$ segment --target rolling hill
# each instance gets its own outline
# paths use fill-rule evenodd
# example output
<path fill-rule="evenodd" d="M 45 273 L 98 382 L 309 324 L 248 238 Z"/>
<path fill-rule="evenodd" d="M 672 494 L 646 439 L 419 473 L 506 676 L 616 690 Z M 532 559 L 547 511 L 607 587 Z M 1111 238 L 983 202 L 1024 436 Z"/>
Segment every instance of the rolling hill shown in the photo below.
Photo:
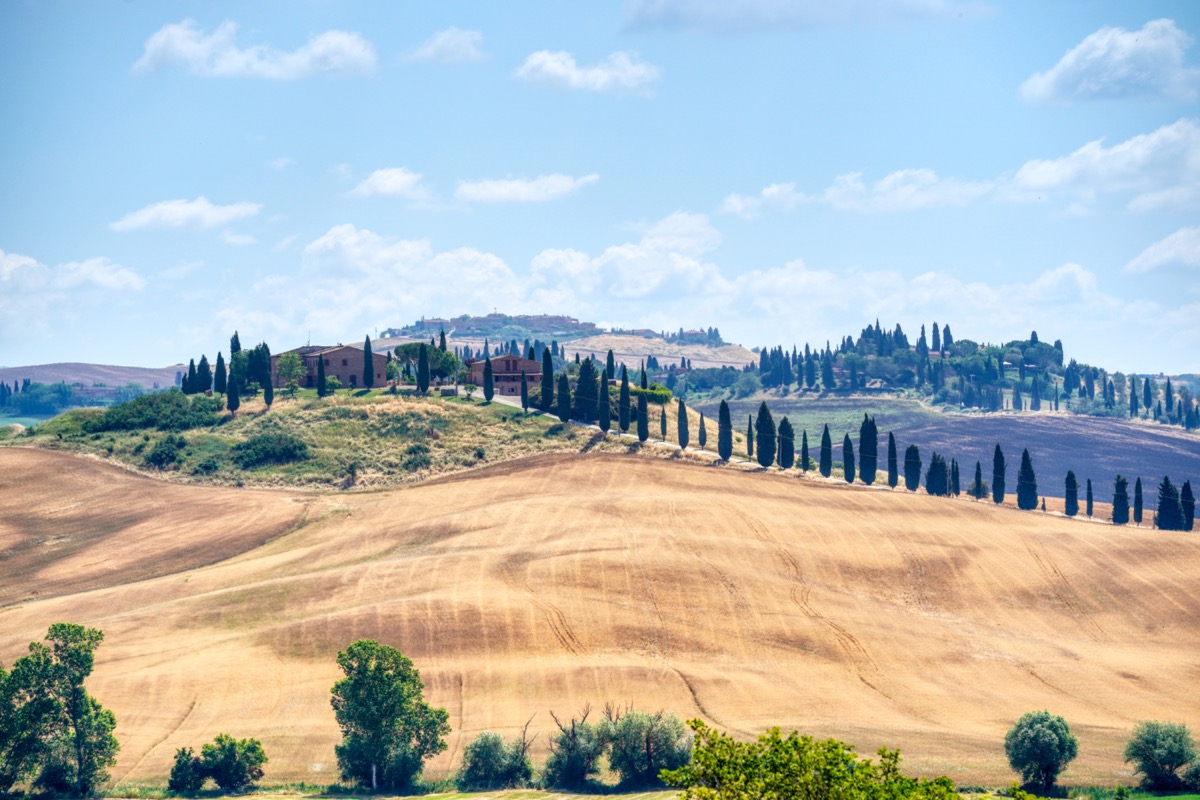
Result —
<path fill-rule="evenodd" d="M 35 449 L 0 450 L 0 557 L 6 579 L 0 607 L 0 659 L 9 664 L 54 621 L 71 620 L 102 628 L 106 634 L 89 687 L 117 716 L 122 749 L 116 779 L 163 782 L 176 747 L 200 744 L 219 732 L 262 738 L 269 755 L 268 780 L 332 781 L 337 733 L 329 703 L 337 649 L 366 636 L 397 646 L 419 666 L 433 702 L 449 709 L 453 733 L 434 773 L 456 764 L 465 743 L 485 728 L 511 733 L 532 715 L 544 749 L 552 709 L 561 714 L 611 701 L 699 717 L 744 736 L 775 724 L 850 740 L 865 754 L 884 744 L 901 747 L 910 770 L 948 774 L 961 783 L 1006 784 L 1011 778 L 1001 750 L 1004 732 L 1023 711 L 1045 708 L 1065 716 L 1080 739 L 1080 755 L 1063 776 L 1066 783 L 1110 783 L 1130 777 L 1120 752 L 1135 721 L 1162 718 L 1200 726 L 1200 663 L 1200 536 L 1102 525 L 923 495 L 851 488 L 829 482 L 609 454 L 535 456 L 405 488 L 335 495 L 165 484 L 92 459 Z"/>

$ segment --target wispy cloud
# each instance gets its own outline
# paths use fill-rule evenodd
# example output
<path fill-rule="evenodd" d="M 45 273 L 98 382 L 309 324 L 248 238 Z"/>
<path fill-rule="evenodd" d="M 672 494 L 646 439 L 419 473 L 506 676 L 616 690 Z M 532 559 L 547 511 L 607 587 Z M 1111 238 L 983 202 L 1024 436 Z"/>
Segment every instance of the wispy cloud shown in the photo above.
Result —
<path fill-rule="evenodd" d="M 869 212 L 900 212 L 931 208 L 966 205 L 992 191 L 995 182 L 983 181 L 974 182 L 940 177 L 931 169 L 906 169 L 896 171 L 869 185 L 860 172 L 847 173 L 836 177 L 833 183 L 819 193 L 807 194 L 797 191 L 794 183 L 781 183 L 768 185 L 757 195 L 730 194 L 723 201 L 721 211 L 746 218 L 753 218 L 766 209 L 789 210 L 800 204 L 824 205 L 842 211 Z"/>
<path fill-rule="evenodd" d="M 464 181 L 459 183 L 455 195 L 458 200 L 466 202 L 489 203 L 525 203 L 542 202 L 562 198 L 598 180 L 599 176 L 595 174 L 589 174 L 577 178 L 563 174 L 541 175 L 534 179 L 515 179 Z"/>
<path fill-rule="evenodd" d="M 402 197 L 411 200 L 425 200 L 429 193 L 422 183 L 422 175 L 403 167 L 377 169 L 348 193 L 352 196 L 359 197 L 382 196 Z"/>
<path fill-rule="evenodd" d="M 1125 265 L 1125 272 L 1145 273 L 1162 267 L 1176 265 L 1200 269 L 1200 226 L 1183 228 L 1146 248 L 1137 256 Z"/>
<path fill-rule="evenodd" d="M 322 73 L 338 75 L 371 73 L 378 62 L 372 45 L 358 33 L 332 30 L 313 36 L 303 45 L 292 51 L 280 51 L 264 44 L 240 48 L 235 42 L 237 23 L 227 20 L 209 35 L 191 18 L 182 22 L 165 25 L 147 39 L 142 57 L 134 64 L 134 71 L 152 71 L 176 64 L 184 65 L 191 74 L 214 77 L 249 77 L 288 80 Z"/>
<path fill-rule="evenodd" d="M 294 158 L 286 157 L 280 157 L 266 162 L 268 167 L 277 170 L 283 170 L 295 164 Z"/>
<path fill-rule="evenodd" d="M 193 200 L 180 199 L 160 202 L 130 213 L 109 225 L 110 230 L 124 232 L 147 228 L 178 228 L 189 227 L 210 228 L 224 225 L 236 220 L 255 216 L 262 210 L 260 203 L 242 202 L 225 205 L 214 205 L 206 198 L 201 196 Z"/>
<path fill-rule="evenodd" d="M 220 236 L 220 240 L 226 244 L 233 246 L 249 246 L 257 243 L 257 239 L 253 236 L 248 234 L 238 233 L 226 229 L 221 232 Z"/>
<path fill-rule="evenodd" d="M 513 74 L 516 78 L 530 82 L 542 83 L 568 89 L 598 92 L 610 92 L 640 89 L 659 80 L 662 72 L 657 66 L 641 60 L 636 53 L 621 51 L 613 53 L 595 66 L 580 67 L 569 52 L 543 50 L 531 54 Z"/>
<path fill-rule="evenodd" d="M 486 56 L 482 49 L 483 33 L 477 30 L 468 30 L 451 27 L 437 33 L 407 54 L 404 59 L 410 61 L 428 61 L 444 63 L 462 63 L 483 60 Z"/>
<path fill-rule="evenodd" d="M 719 33 L 792 27 L 798 28 L 840 25 L 885 25 L 935 19 L 964 19 L 991 15 L 993 9 L 985 3 L 971 0 L 859 0 L 855 2 L 829 2 L 825 0 L 628 0 L 624 14 L 626 26 L 635 29 L 700 30 Z"/>
<path fill-rule="evenodd" d="M 1124 98 L 1195 100 L 1200 81 L 1200 69 L 1186 67 L 1183 62 L 1185 52 L 1193 42 L 1192 36 L 1179 29 L 1171 19 L 1149 21 L 1141 30 L 1131 31 L 1114 27 L 1101 28 L 1066 53 L 1053 68 L 1029 77 L 1020 88 L 1021 97 L 1030 103 L 1067 103 L 1077 100 Z"/>

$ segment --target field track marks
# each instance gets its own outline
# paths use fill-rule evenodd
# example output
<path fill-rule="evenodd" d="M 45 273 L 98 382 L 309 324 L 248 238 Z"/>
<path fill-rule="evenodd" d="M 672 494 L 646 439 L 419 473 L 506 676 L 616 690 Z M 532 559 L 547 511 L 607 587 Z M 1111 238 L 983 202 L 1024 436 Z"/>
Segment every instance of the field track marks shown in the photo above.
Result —
<path fill-rule="evenodd" d="M 1040 544 L 1028 543 L 1026 549 L 1047 581 L 1051 590 L 1062 605 L 1070 611 L 1072 617 L 1088 637 L 1097 642 L 1111 641 L 1105 632 L 1094 620 L 1070 582 L 1059 568 L 1045 547 Z"/>
<path fill-rule="evenodd" d="M 123 774 L 114 780 L 114 784 L 120 782 L 127 775 L 132 772 L 165 741 L 179 729 L 184 724 L 194 711 L 198 699 L 194 696 L 186 711 L 169 731 L 168 731 L 150 746 L 143 754 L 141 758 L 127 769 L 125 770 Z"/>
<path fill-rule="evenodd" d="M 527 566 L 530 558 L 527 554 L 502 558 L 499 571 L 503 580 L 512 589 L 525 595 L 529 601 L 541 614 L 552 634 L 563 649 L 572 654 L 579 655 L 586 653 L 586 649 L 573 631 L 561 609 L 550 601 L 539 596 L 529 584 Z"/>

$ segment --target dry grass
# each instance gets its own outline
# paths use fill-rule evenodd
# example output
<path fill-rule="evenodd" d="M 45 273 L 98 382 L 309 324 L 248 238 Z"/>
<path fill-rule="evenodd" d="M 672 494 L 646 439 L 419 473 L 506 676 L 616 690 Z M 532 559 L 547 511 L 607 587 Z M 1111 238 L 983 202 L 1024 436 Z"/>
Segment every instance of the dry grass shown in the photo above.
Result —
<path fill-rule="evenodd" d="M 909 768 L 975 784 L 1005 784 L 1011 779 L 1000 748 L 1004 732 L 1023 711 L 1045 708 L 1067 717 L 1080 739 L 1080 756 L 1063 777 L 1068 783 L 1105 784 L 1130 777 L 1120 753 L 1134 723 L 1144 718 L 1200 723 L 1200 700 L 1190 688 L 1200 679 L 1200 536 L 1082 524 L 963 501 L 846 488 L 835 483 L 612 455 L 536 456 L 388 492 L 306 495 L 181 487 L 134 478 L 106 464 L 43 451 L 0 448 L 3 549 L 28 551 L 22 599 L 0 607 L 0 659 L 10 663 L 55 620 L 76 620 L 107 632 L 89 688 L 117 714 L 123 747 L 114 776 L 122 781 L 163 780 L 176 747 L 209 741 L 217 732 L 262 738 L 271 759 L 268 779 L 331 782 L 337 730 L 329 704 L 337 649 L 366 636 L 400 647 L 420 668 L 431 700 L 451 711 L 450 750 L 431 766 L 435 775 L 457 763 L 464 745 L 482 729 L 511 733 L 531 715 L 544 749 L 552 709 L 562 714 L 610 700 L 700 717 L 746 737 L 774 724 L 850 740 L 865 754 L 884 744 L 903 748 Z M 160 563 L 155 548 L 204 558 Z M 37 546 L 38 538 L 61 538 L 60 550 Z M 108 530 L 93 540 L 86 519 Z"/>

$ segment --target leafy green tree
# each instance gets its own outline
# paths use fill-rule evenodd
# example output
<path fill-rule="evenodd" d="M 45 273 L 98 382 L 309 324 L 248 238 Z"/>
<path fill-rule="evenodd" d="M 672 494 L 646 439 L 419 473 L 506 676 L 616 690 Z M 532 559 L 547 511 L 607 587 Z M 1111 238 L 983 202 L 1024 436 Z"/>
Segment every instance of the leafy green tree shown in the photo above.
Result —
<path fill-rule="evenodd" d="M 507 742 L 498 733 L 483 732 L 464 748 L 462 765 L 456 777 L 456 784 L 461 791 L 493 790 L 524 787 L 530 784 L 534 772 L 527 752 L 531 741 L 527 736 L 528 722 L 520 737 Z"/>
<path fill-rule="evenodd" d="M 922 464 L 918 447 L 914 444 L 909 446 L 906 450 L 904 467 L 905 475 L 905 485 L 907 490 L 914 493 L 920 485 L 921 469 Z"/>
<path fill-rule="evenodd" d="M 1147 789 L 1155 791 L 1168 791 L 1181 788 L 1182 782 L 1179 770 L 1197 759 L 1196 746 L 1186 726 L 1182 724 L 1153 721 L 1139 722 L 1125 748 L 1124 759 L 1126 763 L 1133 763 L 1135 772 L 1142 775 L 1142 785 Z"/>
<path fill-rule="evenodd" d="M 1035 786 L 1045 792 L 1053 787 L 1058 776 L 1068 763 L 1076 757 L 1078 750 L 1077 741 L 1063 717 L 1051 715 L 1047 710 L 1023 714 L 1005 736 L 1005 751 L 1011 767 L 1021 776 L 1026 785 Z"/>
<path fill-rule="evenodd" d="M 557 415 L 561 421 L 565 423 L 570 419 L 572 404 L 572 397 L 570 389 L 568 374 L 564 372 L 559 375 L 557 390 Z"/>
<path fill-rule="evenodd" d="M 776 426 L 770 411 L 766 403 L 762 402 L 758 411 L 754 427 L 756 442 L 758 463 L 764 468 L 770 467 L 775 461 L 777 447 Z"/>
<path fill-rule="evenodd" d="M 1078 488 L 1077 479 L 1074 472 L 1069 470 L 1066 477 L 1065 484 L 1065 515 L 1069 517 L 1073 517 L 1077 515 L 1079 510 L 1078 495 Z"/>
<path fill-rule="evenodd" d="M 720 403 L 718 417 L 718 440 L 717 447 L 718 455 L 722 460 L 727 461 L 731 458 L 733 445 L 733 437 L 730 410 L 726 401 L 722 399 Z"/>
<path fill-rule="evenodd" d="M 550 348 L 544 348 L 542 354 L 542 370 L 540 390 L 540 405 L 543 411 L 548 411 L 554 406 L 554 377 L 553 360 Z"/>
<path fill-rule="evenodd" d="M 357 641 L 338 654 L 337 661 L 345 676 L 332 686 L 332 704 L 343 738 L 335 750 L 342 779 L 376 790 L 382 788 L 395 791 L 406 789 L 421 771 L 424 760 L 446 750 L 446 743 L 443 738 L 450 730 L 446 709 L 430 707 L 425 701 L 419 673 L 410 660 L 393 648 L 365 638 Z"/>
<path fill-rule="evenodd" d="M 224 394 L 227 389 L 227 369 L 221 352 L 219 350 L 216 360 L 214 378 L 214 391 L 218 394 Z"/>
<path fill-rule="evenodd" d="M 526 373 L 522 370 L 521 377 L 521 405 L 524 413 L 528 413 L 530 404 L 529 401 L 529 388 Z"/>
<path fill-rule="evenodd" d="M 1137 525 L 1141 524 L 1143 517 L 1143 497 L 1142 482 L 1139 476 L 1135 482 L 1133 513 L 1134 520 Z"/>
<path fill-rule="evenodd" d="M 864 412 L 864 418 L 859 430 L 860 442 L 859 448 L 860 470 L 860 476 L 863 483 L 869 486 L 875 482 L 877 472 L 878 438 L 877 430 L 874 419 L 869 418 Z"/>
<path fill-rule="evenodd" d="M 898 484 L 899 479 L 898 470 L 898 458 L 896 441 L 892 432 L 889 432 L 888 437 L 887 462 L 888 476 L 888 484 L 890 488 L 895 489 Z"/>
<path fill-rule="evenodd" d="M 802 439 L 800 461 L 800 467 L 802 471 L 806 472 L 811 469 L 811 462 L 806 429 L 802 431 Z"/>
<path fill-rule="evenodd" d="M 544 767 L 543 778 L 548 786 L 563 789 L 577 789 L 583 787 L 598 772 L 600 760 L 606 748 L 606 736 L 600 727 L 586 722 L 590 712 L 590 707 L 584 709 L 581 718 L 573 718 L 567 723 L 562 722 L 552 711 L 551 716 L 559 730 L 550 740 L 550 752 Z"/>
<path fill-rule="evenodd" d="M 819 741 L 791 732 L 785 737 L 778 727 L 771 729 L 752 742 L 741 742 L 722 732 L 709 728 L 697 719 L 687 724 L 696 732 L 691 762 L 678 769 L 664 772 L 661 779 L 669 785 L 682 789 L 680 800 L 820 800 L 824 798 L 856 798 L 860 800 L 955 800 L 954 783 L 944 776 L 926 781 L 901 775 L 899 751 L 880 748 L 878 765 L 867 759 L 859 759 L 852 747 L 833 739 Z"/>
<path fill-rule="evenodd" d="M 269 760 L 260 742 L 256 739 L 235 739 L 230 735 L 223 733 L 217 735 L 212 743 L 202 745 L 200 760 L 203 774 L 213 779 L 221 790 L 226 793 L 239 793 L 250 789 L 263 775 L 262 766 Z"/>
<path fill-rule="evenodd" d="M 621 433 L 625 433 L 629 430 L 631 412 L 630 389 L 627 369 L 622 364 L 622 377 L 619 391 L 618 404 L 618 425 Z"/>
<path fill-rule="evenodd" d="M 598 425 L 603 432 L 607 434 L 611 427 L 611 411 L 610 400 L 609 379 L 606 371 L 601 371 L 598 381 L 597 394 L 597 407 Z"/>
<path fill-rule="evenodd" d="M 1188 531 L 1192 531 L 1194 527 L 1195 511 L 1195 499 L 1189 479 L 1183 483 L 1180 493 L 1180 498 L 1181 508 L 1184 520 L 1184 530 Z"/>
<path fill-rule="evenodd" d="M 492 364 L 489 357 L 485 358 L 483 377 L 483 391 L 486 402 L 490 403 L 494 397 L 494 378 Z"/>
<path fill-rule="evenodd" d="M 1037 483 L 1030 456 L 1027 449 L 1024 449 L 1017 479 L 1017 506 L 1023 510 L 1032 510 L 1037 507 L 1038 499 Z"/>
<path fill-rule="evenodd" d="M 419 393 L 424 394 L 428 392 L 430 383 L 430 367 L 428 350 L 425 344 L 421 342 L 419 350 L 417 369 L 417 389 Z"/>
<path fill-rule="evenodd" d="M 844 477 L 847 483 L 853 483 L 855 479 L 856 469 L 855 456 L 852 442 L 848 433 L 844 435 L 843 448 L 843 461 Z"/>
<path fill-rule="evenodd" d="M 832 470 L 832 447 L 828 424 L 824 426 L 821 442 L 819 458 L 819 470 L 821 475 L 826 478 L 830 477 Z"/>
<path fill-rule="evenodd" d="M 1179 492 L 1170 480 L 1169 476 L 1165 476 L 1159 487 L 1157 509 L 1154 518 L 1155 527 L 1161 530 L 1184 530 L 1184 515 L 1180 500 Z"/>
<path fill-rule="evenodd" d="M 698 432 L 698 441 L 703 451 L 706 447 L 707 442 L 706 423 L 705 415 L 701 413 L 700 416 Z"/>
<path fill-rule="evenodd" d="M 1114 495 L 1111 512 L 1111 520 L 1114 525 L 1126 525 L 1129 521 L 1129 501 L 1127 480 L 1122 476 L 1118 474 L 1114 483 Z"/>
<path fill-rule="evenodd" d="M 778 461 L 780 468 L 785 470 L 792 468 L 795 462 L 794 437 L 794 429 L 786 416 L 780 421 L 778 433 Z"/>
<path fill-rule="evenodd" d="M 993 464 L 992 495 L 994 503 L 998 504 L 1002 503 L 1005 497 L 1005 478 L 1006 468 L 1004 456 L 998 442 L 994 449 Z"/>
<path fill-rule="evenodd" d="M 686 450 L 690 438 L 689 431 L 689 425 L 684 401 L 681 397 L 677 402 L 677 432 L 678 442 L 681 450 Z"/>
<path fill-rule="evenodd" d="M 369 335 L 364 338 L 363 356 L 364 354 L 363 379 L 363 386 L 368 390 L 373 388 L 375 372 L 371 342 Z"/>
<path fill-rule="evenodd" d="M 317 377 L 317 396 L 322 398 L 328 395 L 329 392 L 327 382 L 325 363 L 326 359 L 322 356 L 318 356 Z"/>
<path fill-rule="evenodd" d="M 632 709 L 619 714 L 609 712 L 605 734 L 610 744 L 609 762 L 611 769 L 620 775 L 622 787 L 628 788 L 661 785 L 660 774 L 665 770 L 679 769 L 689 761 L 691 754 L 691 739 L 682 721 L 675 714 L 662 711 L 653 714 Z"/>
<path fill-rule="evenodd" d="M 276 374 L 279 380 L 286 385 L 298 387 L 299 383 L 307 374 L 307 370 L 300 355 L 294 352 L 288 352 L 278 358 L 276 364 Z"/>
<path fill-rule="evenodd" d="M 649 436 L 649 430 L 648 407 L 646 395 L 639 393 L 637 397 L 637 416 L 636 425 L 639 442 L 646 442 Z"/>
<path fill-rule="evenodd" d="M 183 747 L 176 751 L 172 768 L 169 775 L 167 790 L 181 794 L 194 794 L 202 788 L 207 777 L 200 759 L 194 753 L 190 747 Z"/>

